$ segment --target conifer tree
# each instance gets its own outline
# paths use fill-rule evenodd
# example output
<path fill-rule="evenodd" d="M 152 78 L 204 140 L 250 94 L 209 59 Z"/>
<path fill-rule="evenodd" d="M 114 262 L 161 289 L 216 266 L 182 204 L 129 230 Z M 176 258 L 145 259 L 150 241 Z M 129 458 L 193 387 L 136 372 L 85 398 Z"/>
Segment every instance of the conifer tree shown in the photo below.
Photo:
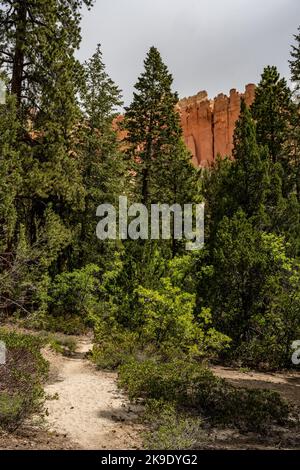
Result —
<path fill-rule="evenodd" d="M 16 102 L 18 122 L 15 152 L 19 153 L 20 182 L 16 189 L 15 203 L 14 244 L 11 248 L 12 255 L 17 260 L 21 238 L 27 253 L 34 253 L 35 267 L 40 273 L 40 278 L 48 272 L 52 275 L 67 268 L 70 258 L 70 251 L 80 224 L 78 215 L 83 211 L 85 191 L 82 180 L 80 157 L 78 150 L 78 141 L 77 126 L 80 116 L 80 108 L 77 99 L 78 88 L 84 77 L 74 53 L 80 42 L 80 9 L 82 4 L 91 5 L 92 1 L 50 0 L 46 2 L 40 0 L 16 1 L 1 2 L 0 29 L 0 67 L 5 69 L 9 82 L 9 90 Z"/>
<path fill-rule="evenodd" d="M 101 245 L 100 241 L 96 241 L 95 230 L 96 210 L 98 205 L 104 203 L 118 204 L 118 197 L 124 194 L 124 176 L 125 172 L 123 159 L 117 134 L 114 128 L 114 121 L 122 104 L 121 93 L 119 89 L 108 75 L 103 62 L 101 49 L 99 44 L 95 53 L 84 65 L 84 84 L 81 94 L 81 99 L 83 111 L 83 122 L 81 130 L 81 160 L 83 184 L 85 188 L 85 201 L 84 212 L 81 217 L 82 221 L 80 240 L 80 259 L 86 263 L 90 260 L 91 262 L 102 261 L 98 258 L 109 244 Z"/>
<path fill-rule="evenodd" d="M 236 125 L 234 136 L 234 145 L 233 156 L 235 160 L 232 170 L 232 181 L 235 189 L 234 194 L 235 203 L 237 207 L 243 209 L 246 214 L 250 217 L 256 214 L 263 205 L 265 201 L 268 181 L 267 170 L 267 162 L 268 156 L 263 148 L 258 145 L 256 134 L 256 127 L 250 112 L 243 99 L 241 106 L 241 111 L 239 119 Z"/>
<path fill-rule="evenodd" d="M 16 209 L 16 197 L 18 193 L 18 187 L 22 182 L 21 178 L 20 155 L 18 151 L 17 139 L 19 127 L 16 112 L 15 98 L 8 97 L 5 104 L 0 104 L 0 195 L 0 253 L 10 252 L 14 241 L 14 233 L 17 216 Z"/>
<path fill-rule="evenodd" d="M 300 107 L 300 27 L 298 27 L 299 33 L 294 36 L 295 40 L 295 45 L 292 46 L 291 55 L 290 65 L 291 73 L 291 79 L 294 85 L 295 107 L 294 119 L 293 119 L 291 136 L 290 149 L 292 159 L 292 163 L 294 170 L 294 176 L 297 195 L 298 200 L 300 204 L 300 127 L 299 123 Z"/>
<path fill-rule="evenodd" d="M 67 43 L 71 48 L 68 52 L 78 47 L 80 42 L 80 33 L 79 22 L 81 17 L 80 12 L 82 5 L 89 7 L 93 4 L 93 0 L 61 0 L 50 0 L 46 2 L 42 0 L 3 0 L 0 6 L 0 67 L 5 66 L 10 78 L 10 90 L 16 97 L 18 106 L 26 103 L 31 108 L 39 105 L 40 92 L 45 82 L 51 81 L 51 68 L 46 67 L 52 62 L 54 54 L 58 54 L 64 49 L 65 54 Z"/>
<path fill-rule="evenodd" d="M 173 76 L 169 73 L 167 66 L 163 63 L 160 52 L 152 46 L 144 62 L 145 69 L 135 86 L 135 91 L 132 104 L 126 109 L 125 120 L 125 128 L 128 134 L 127 141 L 128 149 L 127 154 L 130 159 L 132 169 L 135 174 L 134 182 L 136 190 L 135 195 L 146 205 L 159 202 L 174 203 L 179 196 L 190 183 L 188 173 L 193 179 L 193 169 L 190 162 L 190 157 L 182 144 L 182 131 L 180 126 L 179 115 L 175 107 L 178 101 L 178 95 L 172 91 Z"/>
<path fill-rule="evenodd" d="M 299 99 L 300 97 L 300 25 L 298 29 L 298 34 L 294 35 L 295 43 L 292 47 L 291 54 L 291 58 L 289 61 L 291 72 L 291 79 L 295 87 L 295 93 L 297 98 Z"/>
<path fill-rule="evenodd" d="M 288 86 L 285 78 L 281 78 L 277 68 L 273 66 L 267 66 L 264 70 L 259 84 L 256 89 L 255 96 L 255 100 L 251 108 L 252 114 L 257 124 L 257 140 L 259 144 L 267 146 L 273 163 L 277 162 L 281 163 L 287 176 L 290 170 L 289 165 L 289 156 L 286 148 L 289 137 L 289 130 L 294 110 L 291 91 Z"/>

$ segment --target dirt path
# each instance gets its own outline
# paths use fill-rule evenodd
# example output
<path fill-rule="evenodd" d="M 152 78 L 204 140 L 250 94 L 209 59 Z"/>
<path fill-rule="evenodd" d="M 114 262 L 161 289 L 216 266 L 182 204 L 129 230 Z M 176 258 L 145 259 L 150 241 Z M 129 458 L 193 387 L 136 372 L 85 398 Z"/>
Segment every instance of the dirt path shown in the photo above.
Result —
<path fill-rule="evenodd" d="M 219 366 L 215 366 L 211 368 L 214 374 L 227 380 L 237 387 L 258 388 L 270 389 L 279 392 L 283 398 L 284 398 L 300 407 L 300 372 L 287 372 L 267 373 L 251 371 L 247 372 L 242 372 L 241 370 Z"/>
<path fill-rule="evenodd" d="M 116 380 L 116 374 L 108 372 L 98 371 L 85 357 L 86 352 L 93 346 L 88 338 L 83 338 L 79 341 L 76 355 L 71 358 L 62 356 L 54 353 L 49 350 L 45 351 L 45 355 L 50 364 L 50 380 L 45 389 L 47 394 L 52 397 L 56 395 L 58 399 L 51 399 L 47 401 L 46 406 L 48 410 L 47 422 L 50 430 L 65 435 L 74 444 L 74 448 L 91 449 L 134 449 L 140 446 L 138 435 L 138 427 L 134 422 L 137 416 L 122 393 L 117 387 Z"/>

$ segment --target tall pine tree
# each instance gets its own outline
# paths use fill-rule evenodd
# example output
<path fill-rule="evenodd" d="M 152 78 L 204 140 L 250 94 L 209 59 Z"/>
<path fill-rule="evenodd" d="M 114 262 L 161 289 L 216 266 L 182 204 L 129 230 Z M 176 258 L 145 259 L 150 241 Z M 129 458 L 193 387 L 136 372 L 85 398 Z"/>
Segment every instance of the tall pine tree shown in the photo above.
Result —
<path fill-rule="evenodd" d="M 186 190 L 188 186 L 192 189 L 191 180 L 194 176 L 190 157 L 182 143 L 182 131 L 180 125 L 179 115 L 175 107 L 178 101 L 178 95 L 172 91 L 173 76 L 169 73 L 167 66 L 163 63 L 160 53 L 155 47 L 151 47 L 144 63 L 145 68 L 136 85 L 132 104 L 126 109 L 125 120 L 125 128 L 127 132 L 127 142 L 128 148 L 127 153 L 132 166 L 132 171 L 135 175 L 134 181 L 136 197 L 146 205 L 159 202 L 174 203 Z"/>
<path fill-rule="evenodd" d="M 79 239 L 79 258 L 83 263 L 94 262 L 103 263 L 109 242 L 102 243 L 96 240 L 95 231 L 96 210 L 98 205 L 105 203 L 110 203 L 117 207 L 119 196 L 123 195 L 124 189 L 124 176 L 125 172 L 123 156 L 120 150 L 120 143 L 114 125 L 114 121 L 122 104 L 121 93 L 119 89 L 108 75 L 103 62 L 101 49 L 99 44 L 95 53 L 84 65 L 84 84 L 81 94 L 81 99 L 83 111 L 83 122 L 81 128 L 80 147 L 83 183 L 86 190 L 84 212 L 81 218 L 81 231 Z"/>
<path fill-rule="evenodd" d="M 294 110 L 291 91 L 288 86 L 285 78 L 281 78 L 277 68 L 273 66 L 269 66 L 264 69 L 261 80 L 256 89 L 255 96 L 255 100 L 251 108 L 253 116 L 257 124 L 257 140 L 259 144 L 267 146 L 273 163 L 280 162 L 284 168 L 286 173 L 288 170 L 289 159 L 286 153 L 286 146 L 289 135 L 289 128 Z"/>

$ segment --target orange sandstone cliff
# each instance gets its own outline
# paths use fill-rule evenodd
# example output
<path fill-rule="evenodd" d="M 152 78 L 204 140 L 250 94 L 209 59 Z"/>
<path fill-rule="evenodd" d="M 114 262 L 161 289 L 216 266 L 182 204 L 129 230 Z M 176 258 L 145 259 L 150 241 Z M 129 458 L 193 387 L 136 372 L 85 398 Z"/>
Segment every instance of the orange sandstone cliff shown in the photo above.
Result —
<path fill-rule="evenodd" d="M 193 161 L 196 166 L 208 166 L 214 161 L 218 154 L 222 156 L 231 156 L 233 147 L 233 136 L 236 122 L 240 113 L 241 99 L 244 98 L 247 105 L 249 106 L 253 103 L 255 95 L 255 84 L 248 84 L 243 95 L 234 89 L 230 91 L 229 97 L 223 94 L 219 94 L 214 100 L 209 100 L 206 91 L 199 92 L 196 96 L 180 100 L 178 104 L 178 108 L 181 118 L 181 122 L 185 141 L 193 156 Z"/>

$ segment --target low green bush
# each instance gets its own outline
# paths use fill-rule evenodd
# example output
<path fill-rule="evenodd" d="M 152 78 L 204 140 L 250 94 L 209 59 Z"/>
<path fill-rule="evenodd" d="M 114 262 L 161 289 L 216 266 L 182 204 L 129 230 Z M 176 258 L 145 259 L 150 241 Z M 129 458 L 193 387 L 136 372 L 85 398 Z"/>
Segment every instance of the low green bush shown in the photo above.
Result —
<path fill-rule="evenodd" d="M 203 438 L 202 420 L 198 417 L 190 414 L 179 412 L 173 404 L 160 400 L 149 400 L 144 415 L 144 419 L 146 423 L 150 425 L 150 431 L 144 433 L 144 448 L 151 450 L 184 450 L 193 449 Z"/>
<path fill-rule="evenodd" d="M 68 335 L 81 335 L 86 333 L 88 329 L 87 325 L 85 323 L 81 317 L 76 315 L 74 316 L 70 315 L 60 316 L 55 316 L 47 315 L 45 318 L 45 322 L 43 328 L 49 331 L 54 332 L 59 332 Z"/>
<path fill-rule="evenodd" d="M 128 330 L 123 330 L 119 331 L 113 331 L 107 334 L 103 331 L 96 335 L 96 341 L 91 354 L 91 359 L 99 369 L 108 369 L 113 370 L 126 363 L 132 359 L 137 347 L 137 334 Z"/>
<path fill-rule="evenodd" d="M 212 423 L 236 427 L 242 430 L 249 430 L 265 432 L 272 424 L 285 424 L 289 418 L 290 406 L 280 396 L 276 391 L 236 388 L 224 380 L 215 376 L 211 371 L 196 363 L 187 363 L 183 361 L 176 361 L 168 363 L 158 363 L 148 360 L 143 362 L 132 361 L 120 367 L 119 372 L 119 385 L 126 389 L 131 399 L 142 399 L 146 400 L 153 399 L 174 403 L 178 407 L 186 409 L 193 409 L 197 415 L 209 418 Z"/>
<path fill-rule="evenodd" d="M 44 343 L 42 339 L 36 336 L 15 333 L 0 328 L 0 341 L 4 342 L 6 346 L 6 363 L 0 365 L 0 373 L 1 377 L 0 386 L 0 427 L 12 431 L 16 429 L 29 417 L 33 414 L 41 413 L 43 407 L 44 393 L 42 385 L 47 376 L 48 368 L 48 364 L 41 354 L 40 350 Z"/>
<path fill-rule="evenodd" d="M 75 354 L 77 347 L 77 343 L 75 339 L 71 337 L 63 337 L 55 335 L 50 334 L 49 338 L 48 336 L 48 341 L 50 346 L 52 350 L 65 356 L 71 356 Z"/>
<path fill-rule="evenodd" d="M 65 272 L 60 274 L 55 277 L 49 288 L 49 311 L 53 317 L 63 317 L 67 314 L 73 317 L 81 317 L 86 324 L 98 309 L 98 299 L 100 284 L 97 274 L 99 273 L 99 267 L 91 264 L 81 269 L 70 272 Z"/>
<path fill-rule="evenodd" d="M 62 333 L 66 335 L 82 335 L 86 333 L 89 329 L 87 322 L 82 317 L 77 315 L 73 315 L 66 313 L 63 315 L 53 316 L 47 313 L 34 312 L 34 313 L 19 322 L 20 325 L 28 329 L 38 331 L 42 331 L 54 333 Z"/>

